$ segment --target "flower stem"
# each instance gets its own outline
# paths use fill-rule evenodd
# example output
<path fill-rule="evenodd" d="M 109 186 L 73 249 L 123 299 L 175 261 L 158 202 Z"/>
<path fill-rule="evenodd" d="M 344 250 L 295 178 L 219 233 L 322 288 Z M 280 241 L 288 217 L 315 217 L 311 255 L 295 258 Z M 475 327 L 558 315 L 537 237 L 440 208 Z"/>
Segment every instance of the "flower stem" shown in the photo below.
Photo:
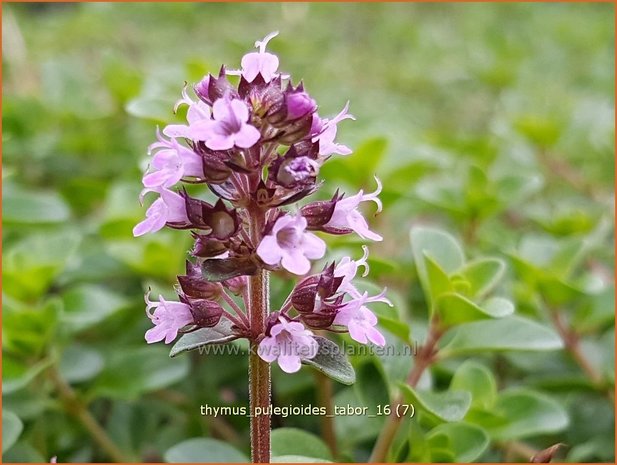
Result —
<path fill-rule="evenodd" d="M 259 357 L 257 351 L 258 343 L 255 338 L 264 332 L 266 319 L 269 312 L 269 272 L 262 269 L 250 278 L 247 304 L 252 336 L 249 358 L 249 383 L 251 454 L 253 463 L 270 463 L 270 420 L 269 408 L 271 400 L 271 380 L 270 365 Z M 258 244 L 265 219 L 262 211 L 255 209 L 249 213 L 251 217 L 250 226 L 250 233 L 253 244 Z"/>
<path fill-rule="evenodd" d="M 87 408 L 71 387 L 61 376 L 56 368 L 52 367 L 49 372 L 50 378 L 59 395 L 59 396 L 67 411 L 76 417 L 97 444 L 107 455 L 113 462 L 124 463 L 131 460 L 116 445 L 110 438 L 105 430 Z"/>
<path fill-rule="evenodd" d="M 321 415 L 321 431 L 322 437 L 330 449 L 333 457 L 338 455 L 336 434 L 335 431 L 333 413 L 334 415 L 333 401 L 334 395 L 332 381 L 323 374 L 317 371 L 314 371 L 314 375 L 316 383 L 318 401 L 320 407 L 325 407 L 326 411 L 326 415 Z"/>
<path fill-rule="evenodd" d="M 369 463 L 384 463 L 391 445 L 398 431 L 403 418 L 396 415 L 396 406 L 404 402 L 402 395 L 399 395 L 393 404 L 392 413 L 388 418 L 384 427 L 381 431 L 369 459 Z M 441 333 L 434 321 L 429 328 L 429 332 L 426 341 L 416 355 L 415 362 L 407 380 L 407 384 L 412 387 L 416 386 L 425 370 L 435 361 L 435 357 L 436 345 L 442 333 Z"/>

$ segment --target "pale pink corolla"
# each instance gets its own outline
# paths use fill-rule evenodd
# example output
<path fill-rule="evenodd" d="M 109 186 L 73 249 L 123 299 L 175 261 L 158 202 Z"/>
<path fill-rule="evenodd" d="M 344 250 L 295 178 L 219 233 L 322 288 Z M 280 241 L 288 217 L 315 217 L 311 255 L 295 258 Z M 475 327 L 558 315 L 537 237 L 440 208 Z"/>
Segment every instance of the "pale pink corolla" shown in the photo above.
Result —
<path fill-rule="evenodd" d="M 318 259 L 324 256 L 326 249 L 326 243 L 314 234 L 306 231 L 307 223 L 306 219 L 299 214 L 295 216 L 285 215 L 277 219 L 269 234 L 264 237 L 257 248 L 257 254 L 268 265 L 280 265 L 290 272 L 299 275 L 305 275 L 310 269 L 311 264 L 309 259 Z"/>
<path fill-rule="evenodd" d="M 344 304 L 339 310 L 334 320 L 333 324 L 347 327 L 351 338 L 360 343 L 367 344 L 369 341 L 379 346 L 385 346 L 385 338 L 375 327 L 378 322 L 377 316 L 366 307 L 367 303 L 382 302 L 392 306 L 391 302 L 385 297 L 385 290 L 377 296 L 369 297 L 367 292 L 354 298 L 350 301 Z"/>
<path fill-rule="evenodd" d="M 271 363 L 276 360 L 282 370 L 288 373 L 296 372 L 300 369 L 302 360 L 311 359 L 315 357 L 318 351 L 318 342 L 314 339 L 312 331 L 306 329 L 301 322 L 287 321 L 282 315 L 277 322 L 269 330 L 270 336 L 266 336 L 260 343 L 258 347 L 258 355 L 266 362 Z"/>
<path fill-rule="evenodd" d="M 180 329 L 194 322 L 193 318 L 189 305 L 179 302 L 171 301 L 167 301 L 161 296 L 159 296 L 159 301 L 150 301 L 148 293 L 145 298 L 146 304 L 146 314 L 155 326 L 145 333 L 145 339 L 149 344 L 164 340 L 166 345 L 171 343 L 177 336 Z"/>
<path fill-rule="evenodd" d="M 327 119 L 320 119 L 316 112 L 313 116 L 313 123 L 311 128 L 312 142 L 319 142 L 319 155 L 325 157 L 329 156 L 333 154 L 348 155 L 353 152 L 349 147 L 342 144 L 338 144 L 334 142 L 337 134 L 337 124 L 346 119 L 356 120 L 354 116 L 348 113 L 349 103 L 348 101 L 341 112 L 331 120 Z"/>
<path fill-rule="evenodd" d="M 275 77 L 279 64 L 279 60 L 276 55 L 266 52 L 266 47 L 269 41 L 278 35 L 278 32 L 272 32 L 265 37 L 262 41 L 255 41 L 255 47 L 259 48 L 258 52 L 252 52 L 244 55 L 241 61 L 242 68 L 241 73 L 245 80 L 250 83 L 260 74 L 265 82 L 268 83 Z"/>
<path fill-rule="evenodd" d="M 374 201 L 378 207 L 377 212 L 381 212 L 382 204 L 378 196 L 382 189 L 381 181 L 375 177 L 377 184 L 377 188 L 373 193 L 365 194 L 362 189 L 355 195 L 350 197 L 344 198 L 336 202 L 331 219 L 323 227 L 328 227 L 350 229 L 357 233 L 362 238 L 377 241 L 383 240 L 382 236 L 370 230 L 365 219 L 358 210 L 360 203 L 366 201 Z"/>
<path fill-rule="evenodd" d="M 146 212 L 146 218 L 133 228 L 133 235 L 136 237 L 149 233 L 155 232 L 163 228 L 166 223 L 173 223 L 184 224 L 189 222 L 186 211 L 185 200 L 183 197 L 176 193 L 167 189 L 159 189 L 155 191 L 161 195 L 150 206 Z M 151 190 L 153 189 L 145 189 L 142 195 Z"/>
<path fill-rule="evenodd" d="M 212 115 L 214 119 L 202 120 L 198 121 L 190 126 L 190 137 L 194 140 L 205 141 L 206 146 L 212 150 L 228 150 L 235 146 L 241 148 L 248 148 L 254 145 L 260 139 L 260 132 L 253 126 L 248 124 L 249 116 L 249 110 L 246 104 L 242 100 L 230 98 L 228 95 L 215 101 L 213 105 Z"/>

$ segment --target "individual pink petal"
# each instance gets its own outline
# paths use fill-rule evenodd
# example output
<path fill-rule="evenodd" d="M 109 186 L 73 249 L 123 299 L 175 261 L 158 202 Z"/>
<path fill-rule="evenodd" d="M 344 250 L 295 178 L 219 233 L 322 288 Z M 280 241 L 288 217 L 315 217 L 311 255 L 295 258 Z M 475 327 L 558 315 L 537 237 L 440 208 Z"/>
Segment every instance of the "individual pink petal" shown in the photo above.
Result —
<path fill-rule="evenodd" d="M 349 333 L 352 339 L 365 345 L 368 341 L 365 329 L 362 325 L 358 324 L 355 320 L 351 320 L 348 327 Z"/>
<path fill-rule="evenodd" d="M 384 337 L 376 328 L 372 327 L 368 327 L 367 329 L 366 327 L 366 334 L 369 340 L 375 344 L 382 347 L 385 345 L 386 341 Z"/>
<path fill-rule="evenodd" d="M 240 122 L 245 123 L 249 120 L 249 113 L 248 109 L 246 105 L 243 101 L 237 99 L 233 99 L 230 103 L 232 111 L 234 115 Z"/>
<path fill-rule="evenodd" d="M 260 69 L 261 61 L 258 52 L 252 52 L 244 55 L 241 61 L 242 71 L 243 76 L 249 83 L 253 81 L 259 73 Z"/>
<path fill-rule="evenodd" d="M 282 257 L 282 253 L 275 236 L 269 235 L 263 238 L 259 245 L 257 249 L 257 255 L 267 264 L 271 265 L 275 265 L 279 263 Z"/>
<path fill-rule="evenodd" d="M 212 115 L 215 121 L 221 121 L 226 120 L 233 117 L 232 108 L 230 102 L 228 98 L 220 98 L 214 102 L 212 110 Z"/>
<path fill-rule="evenodd" d="M 191 139 L 198 141 L 205 141 L 209 139 L 212 135 L 215 127 L 217 126 L 217 122 L 213 120 L 201 120 L 190 126 L 189 135 Z"/>
<path fill-rule="evenodd" d="M 242 148 L 250 148 L 260 139 L 261 135 L 259 131 L 253 126 L 248 124 L 244 124 L 239 132 L 234 135 L 234 141 L 236 146 Z"/>
<path fill-rule="evenodd" d="M 301 367 L 301 363 L 299 355 L 289 354 L 281 354 L 278 358 L 278 363 L 280 367 L 284 372 L 289 373 L 293 373 L 299 371 Z"/>
<path fill-rule="evenodd" d="M 322 258 L 325 254 L 326 250 L 326 243 L 319 237 L 312 233 L 305 233 L 303 240 L 302 246 L 304 254 L 307 258 L 312 259 L 318 259 Z"/>
<path fill-rule="evenodd" d="M 273 362 L 279 356 L 279 352 L 277 343 L 275 337 L 265 337 L 260 343 L 258 347 L 258 355 L 265 361 L 269 363 Z"/>
<path fill-rule="evenodd" d="M 218 135 L 208 139 L 206 142 L 206 146 L 213 150 L 228 150 L 234 147 L 234 135 Z"/>
<path fill-rule="evenodd" d="M 281 261 L 281 265 L 288 271 L 297 275 L 303 275 L 309 272 L 311 264 L 309 260 L 299 251 L 295 250 L 284 254 Z"/>
<path fill-rule="evenodd" d="M 186 125 L 175 124 L 173 125 L 167 125 L 163 130 L 163 134 L 169 137 L 177 137 L 190 138 L 190 128 Z"/>

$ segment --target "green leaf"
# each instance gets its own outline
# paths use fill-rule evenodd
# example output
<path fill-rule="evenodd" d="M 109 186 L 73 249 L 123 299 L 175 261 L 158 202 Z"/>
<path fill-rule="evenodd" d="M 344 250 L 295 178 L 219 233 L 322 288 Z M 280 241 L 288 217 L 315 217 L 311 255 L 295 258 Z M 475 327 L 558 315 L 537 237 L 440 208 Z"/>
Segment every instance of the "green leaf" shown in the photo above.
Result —
<path fill-rule="evenodd" d="M 481 297 L 489 293 L 496 285 L 500 281 L 504 274 L 506 266 L 503 260 L 494 258 L 486 258 L 468 262 L 458 273 L 469 283 L 471 287 L 470 292 L 473 297 Z"/>
<path fill-rule="evenodd" d="M 506 424 L 489 429 L 490 436 L 498 440 L 510 440 L 536 436 L 540 434 L 556 433 L 567 427 L 569 423 L 568 415 L 561 405 L 546 395 L 526 389 L 511 389 L 500 394 L 493 409 L 508 420 Z"/>
<path fill-rule="evenodd" d="M 76 383 L 90 380 L 100 373 L 104 365 L 104 360 L 98 351 L 80 344 L 74 344 L 63 351 L 60 361 L 59 368 L 61 374 L 64 379 L 70 383 Z"/>
<path fill-rule="evenodd" d="M 499 318 L 510 315 L 514 312 L 513 304 L 508 300 L 501 298 L 492 298 L 487 300 L 480 306 L 472 302 L 459 294 L 449 293 L 441 296 L 435 303 L 435 307 L 441 318 L 441 322 L 446 326 L 453 326 L 468 322 L 490 318 Z"/>
<path fill-rule="evenodd" d="M 94 382 L 92 389 L 94 395 L 107 396 L 122 399 L 137 399 L 141 394 L 163 388 L 172 385 L 186 377 L 189 372 L 188 358 L 170 359 L 167 354 L 167 348 L 159 346 L 141 346 L 137 348 L 122 347 L 110 353 L 103 371 Z"/>
<path fill-rule="evenodd" d="M 17 361 L 12 357 L 5 353 L 2 359 L 2 394 L 7 395 L 22 389 L 35 379 L 39 374 L 54 362 L 50 359 L 42 360 L 34 365 L 29 366 Z"/>
<path fill-rule="evenodd" d="M 438 426 L 430 431 L 427 435 L 427 439 L 430 447 L 438 446 L 445 441 L 448 445 L 448 450 L 454 453 L 454 461 L 458 463 L 468 463 L 477 460 L 487 448 L 489 444 L 489 440 L 488 436 L 484 430 L 477 426 L 465 423 L 445 423 Z"/>
<path fill-rule="evenodd" d="M 464 262 L 464 254 L 458 242 L 451 235 L 440 230 L 423 227 L 413 227 L 410 233 L 410 237 L 413 255 L 419 278 L 426 296 L 430 298 L 432 287 L 427 268 L 425 257 L 430 257 L 434 262 L 446 275 L 454 272 L 460 268 Z M 440 288 L 443 275 L 439 278 L 440 284 L 436 287 Z"/>
<path fill-rule="evenodd" d="M 496 400 L 497 396 L 497 387 L 495 379 L 490 370 L 483 365 L 472 360 L 468 360 L 459 366 L 454 375 L 450 384 L 450 390 L 460 390 L 470 392 L 472 399 L 472 406 L 477 406 L 488 409 L 492 407 Z"/>
<path fill-rule="evenodd" d="M 314 358 L 303 360 L 302 363 L 312 366 L 329 377 L 343 384 L 351 385 L 355 382 L 356 376 L 353 368 L 337 344 L 323 337 L 315 336 L 319 346 L 317 355 Z"/>
<path fill-rule="evenodd" d="M 453 285 L 448 276 L 438 264 L 425 251 L 424 258 L 428 281 L 430 288 L 430 301 L 434 303 L 442 294 L 453 291 Z M 435 311 L 434 307 L 431 311 Z"/>
<path fill-rule="evenodd" d="M 211 344 L 223 344 L 234 340 L 238 338 L 232 331 L 232 324 L 226 319 L 221 319 L 216 326 L 209 328 L 202 328 L 190 333 L 184 335 L 175 343 L 170 352 L 169 356 L 174 357 L 181 353 L 192 350 Z"/>
<path fill-rule="evenodd" d="M 471 393 L 464 391 L 455 391 L 451 390 L 443 392 L 422 391 L 416 390 L 407 385 L 400 385 L 406 401 L 414 405 L 416 409 L 426 412 L 431 416 L 441 421 L 448 422 L 456 422 L 462 420 L 469 409 L 471 404 Z"/>
<path fill-rule="evenodd" d="M 389 403 L 390 399 L 387 385 L 383 375 L 372 360 L 368 360 L 357 368 L 357 377 L 358 381 L 355 385 L 360 400 L 366 405 L 385 405 Z"/>
<path fill-rule="evenodd" d="M 42 192 L 22 189 L 15 186 L 8 186 L 3 189 L 2 204 L 2 218 L 3 224 L 35 224 L 60 223 L 68 220 L 70 216 L 70 210 L 62 198 L 56 192 Z"/>
<path fill-rule="evenodd" d="M 64 311 L 61 319 L 68 329 L 75 331 L 81 331 L 89 328 L 101 322 L 113 314 L 127 307 L 128 301 L 122 296 L 110 291 L 104 287 L 95 285 L 85 284 L 71 289 L 64 294 Z"/>
<path fill-rule="evenodd" d="M 241 452 L 224 442 L 215 439 L 207 438 L 193 438 L 181 442 L 168 449 L 164 454 L 164 460 L 169 463 L 244 463 L 248 462 L 248 458 Z"/>
<path fill-rule="evenodd" d="M 3 291 L 12 296 L 24 301 L 32 301 L 43 295 L 66 266 L 75 251 L 80 241 L 80 234 L 72 229 L 57 232 L 31 235 L 8 247 L 3 258 L 2 276 L 3 280 Z"/>
<path fill-rule="evenodd" d="M 205 279 L 212 282 L 219 282 L 236 277 L 246 275 L 251 275 L 255 273 L 257 269 L 256 264 L 249 258 L 231 257 L 233 258 L 217 259 L 208 259 L 203 262 L 201 268 L 202 274 Z"/>
<path fill-rule="evenodd" d="M 298 455 L 326 460 L 333 460 L 328 447 L 321 439 L 314 435 L 296 428 L 279 428 L 273 430 L 271 434 L 271 454 L 274 456 Z"/>
<path fill-rule="evenodd" d="M 19 417 L 12 412 L 6 409 L 2 409 L 2 453 L 8 450 L 18 439 L 23 429 L 23 425 Z"/>
<path fill-rule="evenodd" d="M 271 463 L 332 463 L 332 461 L 309 457 L 298 455 L 284 455 L 280 456 L 275 456 L 271 458 Z"/>
<path fill-rule="evenodd" d="M 546 350 L 557 350 L 562 348 L 563 344 L 559 336 L 552 330 L 536 322 L 515 316 L 498 319 L 472 322 L 452 328 L 443 338 L 443 347 L 439 353 L 444 357 L 486 351 L 503 351 L 516 350 L 523 351 Z"/>
<path fill-rule="evenodd" d="M 387 138 L 377 137 L 363 141 L 362 144 L 355 149 L 352 157 L 342 157 L 334 158 L 321 169 L 320 173 L 325 179 L 332 180 L 342 180 L 354 185 L 367 185 L 371 180 L 371 175 L 376 172 L 376 169 L 384 155 L 388 144 Z"/>

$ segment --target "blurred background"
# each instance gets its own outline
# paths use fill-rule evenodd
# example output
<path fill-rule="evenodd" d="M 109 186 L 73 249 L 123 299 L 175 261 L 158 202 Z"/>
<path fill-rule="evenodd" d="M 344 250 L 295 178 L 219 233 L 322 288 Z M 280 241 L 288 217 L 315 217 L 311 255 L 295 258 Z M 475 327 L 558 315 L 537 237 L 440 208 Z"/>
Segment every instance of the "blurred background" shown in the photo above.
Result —
<path fill-rule="evenodd" d="M 166 231 L 134 240 L 130 230 L 145 214 L 137 199 L 148 145 L 155 140 L 155 127 L 175 120 L 171 110 L 185 82 L 195 82 L 224 63 L 234 69 L 256 40 L 277 29 L 281 34 L 268 47 L 281 58 L 281 69 L 304 81 L 324 116 L 336 114 L 348 100 L 357 120 L 340 123 L 338 140 L 354 148 L 355 155 L 330 161 L 322 170 L 325 197 L 338 187 L 351 195 L 361 188 L 373 190 L 375 172 L 384 184 L 384 211 L 371 224 L 386 240 L 371 246 L 371 280 L 391 290 L 398 318 L 419 338 L 426 323 L 426 305 L 415 272 L 408 235 L 413 224 L 433 225 L 450 232 L 462 242 L 468 258 L 491 254 L 510 263 L 502 291 L 516 303 L 517 312 L 549 325 L 541 310 L 541 292 L 529 282 L 529 269 L 552 276 L 550 289 L 573 289 L 559 305 L 593 367 L 610 385 L 614 380 L 614 253 L 613 249 L 614 161 L 614 4 L 273 4 L 109 4 L 3 4 L 2 206 L 3 210 L 3 461 L 79 461 L 191 461 L 191 447 L 176 447 L 188 438 L 210 437 L 210 455 L 224 462 L 248 455 L 248 420 L 243 417 L 212 418 L 198 414 L 200 405 L 247 405 L 245 358 L 189 355 L 169 360 L 167 346 L 147 346 L 142 335 L 150 324 L 144 314 L 143 293 L 147 287 L 172 297 L 174 277 L 182 272 L 190 237 L 181 231 Z M 479 461 L 520 460 L 520 444 L 538 450 L 560 441 L 568 445 L 565 461 L 614 461 L 614 405 L 565 350 L 546 355 L 510 354 L 479 356 L 493 371 L 500 389 L 520 385 L 551 397 L 569 419 L 567 427 L 532 430 L 491 442 Z M 335 419 L 339 461 L 366 461 L 380 426 L 379 420 L 349 417 Z M 353 359 L 361 381 L 353 387 L 333 385 L 336 403 L 375 403 L 374 396 L 388 391 L 380 387 L 383 359 Z M 317 403 L 313 373 L 306 368 L 291 377 L 274 368 L 274 401 L 278 406 Z M 320 436 L 319 417 L 291 417 L 274 419 L 274 427 L 296 427 Z M 330 238 L 332 255 L 361 252 L 353 238 Z M 434 386 L 447 385 L 457 364 L 442 363 L 434 368 Z M 280 303 L 290 283 L 282 275 L 273 282 L 273 300 Z"/>

